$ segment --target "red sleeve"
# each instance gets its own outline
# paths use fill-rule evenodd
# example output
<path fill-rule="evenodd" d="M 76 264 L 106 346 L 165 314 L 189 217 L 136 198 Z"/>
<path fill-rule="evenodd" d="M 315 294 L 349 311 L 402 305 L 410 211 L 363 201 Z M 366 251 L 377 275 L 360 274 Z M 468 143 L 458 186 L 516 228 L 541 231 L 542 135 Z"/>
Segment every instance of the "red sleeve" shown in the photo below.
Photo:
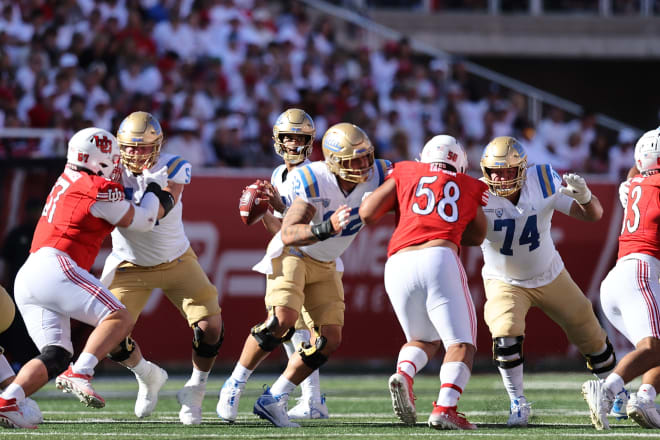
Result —
<path fill-rule="evenodd" d="M 477 189 L 476 193 L 478 198 L 479 198 L 479 202 L 481 206 L 487 206 L 490 194 L 488 185 L 480 180 L 476 180 L 477 184 Z"/>
<path fill-rule="evenodd" d="M 396 172 L 399 168 L 400 170 L 400 165 L 398 168 L 396 163 L 392 163 L 390 167 L 388 169 L 387 175 L 386 175 L 384 180 L 387 180 L 391 178 L 395 180 L 396 180 L 395 175 L 396 174 L 397 175 L 400 173 Z"/>
<path fill-rule="evenodd" d="M 119 183 L 107 180 L 108 179 L 103 179 L 98 181 L 96 200 L 101 201 L 116 202 L 124 200 L 124 190 L 123 186 Z"/>

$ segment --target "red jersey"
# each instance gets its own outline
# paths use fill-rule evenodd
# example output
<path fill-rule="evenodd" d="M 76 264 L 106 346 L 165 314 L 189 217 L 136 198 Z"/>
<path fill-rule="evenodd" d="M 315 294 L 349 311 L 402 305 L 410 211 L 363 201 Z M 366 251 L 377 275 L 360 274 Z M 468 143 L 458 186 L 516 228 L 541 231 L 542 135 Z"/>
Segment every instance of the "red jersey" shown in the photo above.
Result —
<path fill-rule="evenodd" d="M 388 257 L 403 248 L 436 239 L 448 240 L 460 246 L 461 237 L 468 223 L 474 219 L 479 206 L 486 206 L 488 199 L 488 185 L 465 174 L 446 171 L 435 164 L 407 161 L 394 164 L 389 179 L 395 179 L 398 205 L 396 207 L 396 228 L 388 246 Z"/>
<path fill-rule="evenodd" d="M 35 231 L 30 252 L 35 252 L 43 247 L 52 247 L 67 253 L 79 266 L 89 271 L 100 249 L 102 243 L 105 238 L 115 227 L 104 219 L 93 216 L 90 211 L 91 206 L 97 201 L 113 202 L 123 200 L 124 194 L 122 185 L 103 178 L 67 168 L 60 176 L 53 187 L 48 197 Z"/>
<path fill-rule="evenodd" d="M 660 259 L 660 173 L 645 177 L 639 175 L 635 176 L 631 181 L 621 234 L 619 238 L 619 248 L 618 259 L 632 253 L 644 253 Z"/>

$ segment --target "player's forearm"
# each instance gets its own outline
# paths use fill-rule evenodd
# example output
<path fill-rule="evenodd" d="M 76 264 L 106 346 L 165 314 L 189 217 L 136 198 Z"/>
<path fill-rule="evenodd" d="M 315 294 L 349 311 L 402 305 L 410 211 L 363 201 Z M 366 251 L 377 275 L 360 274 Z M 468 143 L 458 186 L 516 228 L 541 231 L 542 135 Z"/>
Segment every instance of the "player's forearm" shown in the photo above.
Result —
<path fill-rule="evenodd" d="M 578 218 L 584 221 L 593 222 L 597 221 L 601 219 L 603 214 L 603 208 L 598 198 L 593 194 L 591 200 L 587 203 L 583 205 L 576 202 L 573 203 L 577 207 L 579 214 Z"/>
<path fill-rule="evenodd" d="M 266 230 L 273 235 L 280 231 L 282 224 L 282 219 L 275 217 L 271 212 L 267 212 L 262 219 L 262 222 Z"/>
<path fill-rule="evenodd" d="M 320 241 L 312 231 L 310 223 L 316 211 L 315 207 L 299 198 L 297 198 L 288 210 L 282 222 L 281 236 L 284 244 L 290 246 L 301 246 L 311 244 Z"/>
<path fill-rule="evenodd" d="M 296 224 L 292 225 L 282 226 L 282 240 L 285 246 L 302 246 L 312 244 L 318 242 L 319 240 L 313 233 L 310 224 Z"/>

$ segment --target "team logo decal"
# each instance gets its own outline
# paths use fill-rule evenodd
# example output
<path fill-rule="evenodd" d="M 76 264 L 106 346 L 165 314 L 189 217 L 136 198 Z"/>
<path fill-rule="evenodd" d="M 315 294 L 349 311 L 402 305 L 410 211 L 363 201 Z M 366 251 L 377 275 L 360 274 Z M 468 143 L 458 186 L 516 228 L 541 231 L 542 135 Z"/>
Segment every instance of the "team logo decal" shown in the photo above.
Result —
<path fill-rule="evenodd" d="M 499 208 L 501 209 L 497 209 L 496 208 L 495 213 L 498 218 L 501 218 L 503 215 L 503 209 Z"/>

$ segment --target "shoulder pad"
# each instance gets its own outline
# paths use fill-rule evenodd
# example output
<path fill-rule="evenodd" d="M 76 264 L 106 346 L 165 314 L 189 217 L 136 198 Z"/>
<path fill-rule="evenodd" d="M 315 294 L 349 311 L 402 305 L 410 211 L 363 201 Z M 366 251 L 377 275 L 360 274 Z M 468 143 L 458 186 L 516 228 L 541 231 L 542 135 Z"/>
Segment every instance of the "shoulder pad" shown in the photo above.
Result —
<path fill-rule="evenodd" d="M 535 169 L 540 187 L 544 198 L 546 198 L 556 193 L 557 189 L 556 184 L 557 179 L 561 183 L 561 179 L 558 175 L 552 168 L 548 163 L 544 165 L 535 165 Z"/>
<path fill-rule="evenodd" d="M 389 160 L 381 159 L 376 159 L 374 164 L 378 177 L 379 185 L 383 183 L 386 177 L 391 173 L 393 168 L 392 164 Z"/>
<path fill-rule="evenodd" d="M 116 182 L 105 180 L 98 187 L 96 198 L 97 201 L 112 202 L 116 202 L 124 200 L 125 196 L 123 186 Z"/>
<path fill-rule="evenodd" d="M 320 192 L 318 180 L 313 170 L 311 165 L 306 165 L 295 169 L 296 174 L 300 180 L 301 183 L 308 198 L 315 198 L 320 196 Z"/>
<path fill-rule="evenodd" d="M 180 156 L 175 156 L 168 160 L 166 165 L 168 172 L 168 180 L 175 182 L 175 183 L 186 184 L 190 183 L 191 177 L 191 172 L 192 168 L 191 164 Z"/>
<path fill-rule="evenodd" d="M 276 183 L 277 178 L 282 172 L 282 167 L 285 167 L 285 164 L 281 164 L 274 169 L 270 179 L 271 183 L 271 184 L 275 185 Z"/>

